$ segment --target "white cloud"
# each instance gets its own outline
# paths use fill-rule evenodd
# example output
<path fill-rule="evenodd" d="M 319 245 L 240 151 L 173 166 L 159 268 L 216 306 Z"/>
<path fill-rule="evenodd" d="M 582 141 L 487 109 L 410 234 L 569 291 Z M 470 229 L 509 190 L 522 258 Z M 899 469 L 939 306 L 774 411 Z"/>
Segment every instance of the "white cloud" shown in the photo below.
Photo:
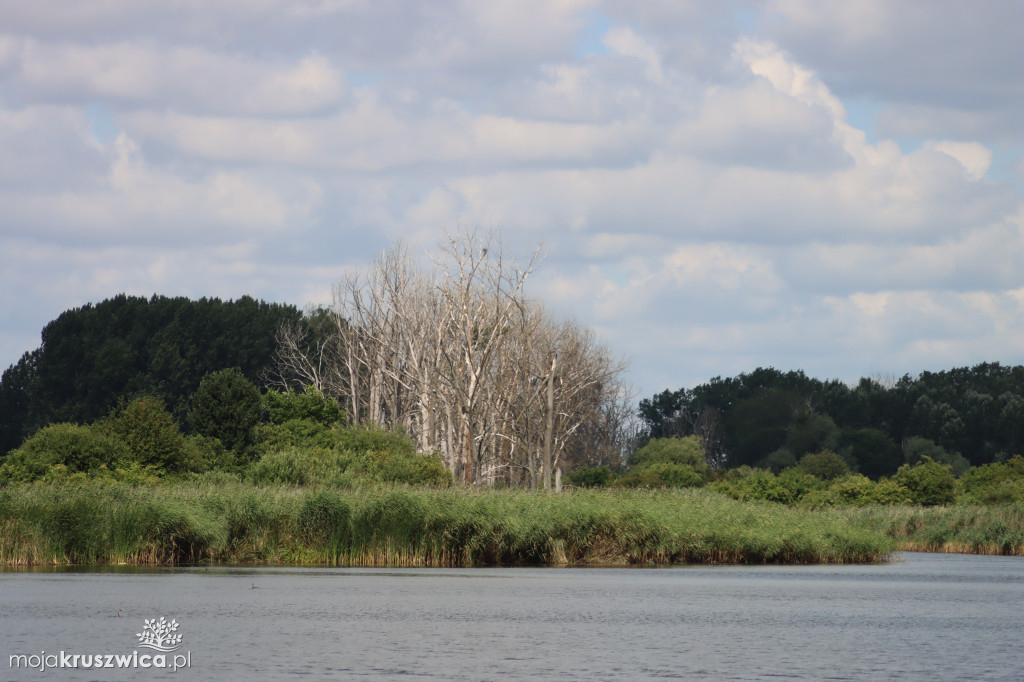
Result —
<path fill-rule="evenodd" d="M 610 29 L 602 38 L 603 43 L 621 55 L 638 59 L 644 64 L 644 76 L 655 85 L 663 85 L 665 78 L 659 56 L 655 48 L 628 27 L 621 26 Z"/>
<path fill-rule="evenodd" d="M 1021 362 L 1024 236 L 1020 175 L 1021 62 L 1016 3 L 974 5 L 796 0 L 641 3 L 597 0 L 399 3 L 356 0 L 54 1 L 5 7 L 0 52 L 0 290 L 19 294 L 0 297 L 0 350 L 13 361 L 61 309 L 120 292 L 236 296 L 246 293 L 296 304 L 323 300 L 341 269 L 367 263 L 393 236 L 413 237 L 429 248 L 441 230 L 463 224 L 501 227 L 517 246 L 543 241 L 549 256 L 530 287 L 553 306 L 599 329 L 630 357 L 642 394 L 772 364 L 827 377 L 936 369 L 983 360 Z M 878 110 L 873 131 L 862 113 L 866 101 Z M 577 50 L 584 37 L 608 49 Z"/>
<path fill-rule="evenodd" d="M 225 55 L 203 48 L 179 46 L 167 48 L 140 41 L 96 45 L 69 43 L 46 44 L 30 39 L 8 40 L 6 49 L 0 47 L 0 67 L 6 60 L 11 89 L 21 97 L 64 102 L 73 99 L 106 99 L 135 106 L 162 100 L 174 102 L 174 108 L 203 112 L 225 112 L 267 116 L 298 115 L 327 111 L 343 102 L 347 95 L 348 87 L 344 77 L 324 56 L 313 53 L 291 63 Z"/>
<path fill-rule="evenodd" d="M 990 150 L 981 144 L 974 142 L 937 141 L 926 141 L 923 148 L 946 154 L 960 162 L 969 177 L 974 180 L 980 180 L 988 171 L 992 162 L 992 154 Z"/>

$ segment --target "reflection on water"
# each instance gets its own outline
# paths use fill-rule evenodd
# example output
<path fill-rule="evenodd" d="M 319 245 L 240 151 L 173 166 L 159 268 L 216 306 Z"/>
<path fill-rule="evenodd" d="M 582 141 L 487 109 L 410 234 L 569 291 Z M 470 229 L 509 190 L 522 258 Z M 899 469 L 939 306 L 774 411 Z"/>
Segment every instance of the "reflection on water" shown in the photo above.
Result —
<path fill-rule="evenodd" d="M 1024 629 L 1024 558 L 909 554 L 890 564 L 874 566 L 780 567 L 692 567 L 659 569 L 545 568 L 436 569 L 219 568 L 155 569 L 118 568 L 0 571 L 0 679 L 351 679 L 632 679 L 666 677 L 717 679 L 1024 680 L 1020 634 Z M 145 619 L 175 619 L 192 667 L 177 670 L 133 669 L 18 671 L 9 666 L 10 655 L 68 652 L 130 655 L 137 650 Z"/>

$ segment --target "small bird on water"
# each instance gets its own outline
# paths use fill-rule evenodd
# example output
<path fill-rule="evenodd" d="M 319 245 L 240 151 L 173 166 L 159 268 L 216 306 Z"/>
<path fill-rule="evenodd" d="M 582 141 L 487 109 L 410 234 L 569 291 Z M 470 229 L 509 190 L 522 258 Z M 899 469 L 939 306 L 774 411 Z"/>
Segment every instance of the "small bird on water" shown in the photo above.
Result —
<path fill-rule="evenodd" d="M 251 589 L 259 589 L 259 587 L 255 586 L 254 582 L 253 584 L 252 582 Z"/>

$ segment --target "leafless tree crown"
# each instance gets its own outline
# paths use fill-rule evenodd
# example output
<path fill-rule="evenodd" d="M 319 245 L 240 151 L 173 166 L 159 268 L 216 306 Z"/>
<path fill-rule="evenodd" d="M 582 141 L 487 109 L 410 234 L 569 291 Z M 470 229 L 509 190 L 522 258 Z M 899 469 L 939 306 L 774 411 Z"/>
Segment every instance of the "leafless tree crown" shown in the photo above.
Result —
<path fill-rule="evenodd" d="M 630 443 L 632 418 L 631 398 L 620 382 L 626 364 L 599 342 L 591 331 L 570 321 L 557 321 L 537 302 L 527 298 L 523 287 L 539 262 L 539 249 L 522 263 L 509 256 L 495 232 L 470 231 L 447 236 L 429 268 L 417 267 L 406 245 L 397 244 L 382 254 L 368 270 L 343 278 L 333 289 L 333 308 L 307 314 L 308 326 L 282 328 L 278 334 L 277 383 L 282 386 L 313 386 L 341 401 L 353 423 L 406 429 L 422 452 L 438 452 L 455 475 L 467 483 L 504 483 L 550 488 L 555 470 L 578 464 L 616 463 Z"/>

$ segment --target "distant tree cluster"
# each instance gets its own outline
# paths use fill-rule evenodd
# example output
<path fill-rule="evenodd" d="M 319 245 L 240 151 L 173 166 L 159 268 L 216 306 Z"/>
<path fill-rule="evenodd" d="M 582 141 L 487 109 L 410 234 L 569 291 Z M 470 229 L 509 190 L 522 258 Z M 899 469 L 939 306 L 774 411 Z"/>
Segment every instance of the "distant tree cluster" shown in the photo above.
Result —
<path fill-rule="evenodd" d="M 866 378 L 853 387 L 838 381 L 819 381 L 799 371 L 783 372 L 765 367 L 733 378 L 716 378 L 690 389 L 663 392 L 639 404 L 648 437 L 695 436 L 700 437 L 712 468 L 751 466 L 778 471 L 801 464 L 806 456 L 828 450 L 839 455 L 849 469 L 874 479 L 894 475 L 901 466 L 929 460 L 949 466 L 957 476 L 974 466 L 1003 461 L 1024 451 L 1024 367 L 988 363 L 936 373 L 926 372 L 915 378 L 908 375 L 888 383 Z"/>
<path fill-rule="evenodd" d="M 302 319 L 302 313 L 295 306 L 266 303 L 246 296 L 232 302 L 211 298 L 196 300 L 158 296 L 147 298 L 120 295 L 97 304 L 66 311 L 43 328 L 41 347 L 24 355 L 18 363 L 5 370 L 0 381 L 0 455 L 17 446 L 38 429 L 51 423 L 88 423 L 105 416 L 118 401 L 146 395 L 161 400 L 178 423 L 184 427 L 190 398 L 206 373 L 236 366 L 247 379 L 254 380 L 269 366 L 275 350 L 275 334 L 281 326 Z"/>

